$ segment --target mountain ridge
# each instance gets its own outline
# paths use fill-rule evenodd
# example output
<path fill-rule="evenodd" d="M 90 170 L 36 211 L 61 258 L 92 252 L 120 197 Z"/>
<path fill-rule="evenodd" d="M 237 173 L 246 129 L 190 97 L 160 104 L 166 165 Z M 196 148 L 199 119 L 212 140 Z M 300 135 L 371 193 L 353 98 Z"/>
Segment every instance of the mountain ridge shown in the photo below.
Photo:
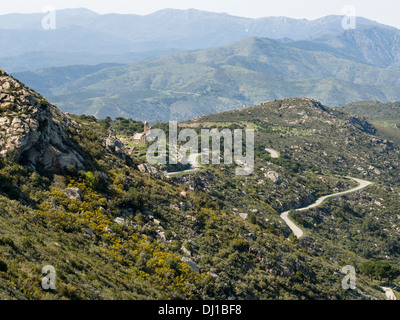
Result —
<path fill-rule="evenodd" d="M 361 27 L 354 30 L 347 30 L 340 34 L 336 34 L 328 33 L 314 38 L 310 41 L 303 40 L 298 42 L 294 41 L 290 45 L 308 50 L 313 50 L 313 48 L 332 53 L 338 56 L 355 60 L 360 62 L 385 68 L 390 67 L 399 68 L 400 36 L 400 32 L 396 30 L 385 29 L 376 27 Z"/>
<path fill-rule="evenodd" d="M 400 72 L 397 68 L 384 68 L 347 59 L 328 51 L 319 50 L 315 51 L 293 47 L 291 42 L 283 43 L 277 40 L 257 37 L 252 37 L 228 45 L 195 51 L 173 54 L 157 59 L 150 59 L 127 65 L 112 67 L 92 73 L 87 73 L 80 78 L 69 82 L 59 79 L 64 85 L 48 87 L 39 83 L 48 83 L 48 79 L 41 77 L 40 73 L 19 73 L 15 75 L 28 84 L 36 84 L 36 89 L 46 93 L 50 99 L 64 110 L 72 113 L 89 114 L 100 117 L 113 116 L 131 117 L 141 120 L 166 120 L 170 119 L 185 120 L 201 115 L 257 104 L 266 100 L 300 96 L 308 96 L 321 101 L 325 104 L 333 106 L 356 101 L 373 99 L 384 101 L 400 100 L 397 88 L 399 84 Z"/>
<path fill-rule="evenodd" d="M 134 62 L 125 55 L 143 53 L 142 58 L 148 58 L 152 56 L 160 57 L 167 52 L 178 52 L 208 48 L 223 45 L 253 36 L 267 37 L 275 39 L 286 38 L 297 40 L 306 39 L 328 30 L 342 31 L 341 16 L 331 16 L 314 20 L 293 19 L 278 17 L 271 17 L 255 19 L 234 16 L 197 10 L 166 10 L 143 16 L 133 15 L 111 14 L 100 15 L 92 12 L 71 9 L 56 11 L 56 30 L 42 30 L 41 21 L 47 14 L 0 16 L 0 29 L 2 38 L 7 39 L 8 47 L 14 49 L 13 53 L 0 50 L 0 64 L 10 72 L 32 70 L 47 67 L 67 65 L 61 59 L 57 62 L 53 61 L 48 62 L 44 61 L 29 68 L 29 56 L 18 57 L 30 51 L 40 43 L 40 51 L 44 53 L 51 51 L 60 46 L 60 40 L 76 37 L 74 42 L 69 41 L 68 51 L 76 53 L 83 51 L 89 55 L 101 54 L 97 61 L 99 63 L 109 62 L 105 47 L 110 48 L 121 55 L 113 62 L 124 63 Z M 377 26 L 391 29 L 395 28 L 359 17 L 358 26 Z M 31 34 L 25 41 L 14 41 L 16 33 L 21 34 Z M 58 54 L 61 58 L 63 51 L 58 50 L 50 56 L 54 59 Z M 70 64 L 80 63 L 80 59 L 76 58 Z M 16 61 L 12 64 L 7 64 L 10 58 Z M 73 32 L 74 28 L 79 28 L 79 33 Z M 66 48 L 66 44 L 61 41 L 61 45 Z M 104 43 L 112 44 L 104 47 Z M 48 35 L 53 33 L 54 37 Z"/>

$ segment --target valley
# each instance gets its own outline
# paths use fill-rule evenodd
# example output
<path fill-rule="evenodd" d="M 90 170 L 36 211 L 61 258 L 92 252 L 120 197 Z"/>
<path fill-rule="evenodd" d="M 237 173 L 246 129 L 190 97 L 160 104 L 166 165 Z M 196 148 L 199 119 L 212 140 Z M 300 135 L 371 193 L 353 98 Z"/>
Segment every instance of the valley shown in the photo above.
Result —
<path fill-rule="evenodd" d="M 150 298 L 226 298 L 231 295 L 241 299 L 251 296 L 260 299 L 290 299 L 301 297 L 312 299 L 351 299 L 386 296 L 361 275 L 358 291 L 342 291 L 341 277 L 337 270 L 340 264 L 355 257 L 354 263 L 360 264 L 367 259 L 379 259 L 385 248 L 367 255 L 354 249 L 344 251 L 338 247 L 333 253 L 328 240 L 319 236 L 325 229 L 309 227 L 309 211 L 293 217 L 296 224 L 307 230 L 307 235 L 295 241 L 278 212 L 309 205 L 324 195 L 346 191 L 356 186 L 350 181 L 331 174 L 332 170 L 348 174 L 358 172 L 357 168 L 346 167 L 317 159 L 318 169 L 313 163 L 312 157 L 307 157 L 311 149 L 305 149 L 302 166 L 285 145 L 297 146 L 310 125 L 319 134 L 307 135 L 308 147 L 321 139 L 334 145 L 339 138 L 331 133 L 342 130 L 341 139 L 347 139 L 355 135 L 358 141 L 358 165 L 363 166 L 362 158 L 368 154 L 365 164 L 376 166 L 382 172 L 371 171 L 369 178 L 374 181 L 371 198 L 380 198 L 380 177 L 386 176 L 386 166 L 397 165 L 399 149 L 390 145 L 390 154 L 377 142 L 370 146 L 372 127 L 336 111 L 327 109 L 315 101 L 307 99 L 291 99 L 267 103 L 243 110 L 202 117 L 180 124 L 180 128 L 220 123 L 258 128 L 256 138 L 256 166 L 254 174 L 248 177 L 234 177 L 235 165 L 207 166 L 194 173 L 172 176 L 165 181 L 163 168 L 152 167 L 128 155 L 120 141 L 108 133 L 118 127 L 121 135 L 132 129 L 143 130 L 137 122 L 113 121 L 67 115 L 3 72 L 0 82 L 9 92 L 1 104 L 2 118 L 10 117 L 20 122 L 24 131 L 7 130 L 8 141 L 26 141 L 22 144 L 9 145 L 0 169 L 1 189 L 0 236 L 2 298 L 42 299 L 46 297 L 74 299 L 105 299 L 117 296 L 123 299 Z M 51 293 L 42 291 L 39 284 L 40 272 L 35 272 L 45 258 L 53 264 L 60 275 L 59 288 Z M 53 148 L 63 148 L 57 144 L 61 135 L 80 164 L 81 170 L 67 162 L 62 153 L 45 153 L 46 140 L 37 134 L 51 131 Z M 375 151 L 386 152 L 387 163 L 370 157 Z M 371 241 L 379 240 L 379 246 L 387 246 L 387 239 L 374 236 Z M 399 260 L 394 246 L 390 253 L 393 265 Z M 298 113 L 303 114 L 303 123 L 300 132 L 296 120 Z M 278 150 L 280 157 L 266 151 L 266 144 Z M 391 215 L 380 222 L 390 228 Z M 123 279 L 126 290 L 120 291 L 118 279 Z M 25 118 L 20 110 L 27 110 L 30 118 Z M 336 153 L 348 158 L 348 154 L 332 149 Z M 316 245 L 324 247 L 324 254 L 317 250 Z M 363 190 L 359 204 L 365 203 Z M 30 127 L 23 123 L 39 123 Z M 328 121 L 336 127 L 331 131 Z M 163 123 L 153 125 L 163 129 Z M 339 198 L 355 196 L 342 194 Z M 43 150 L 43 158 L 36 150 Z M 15 107 L 7 101 L 15 101 Z"/>
<path fill-rule="evenodd" d="M 188 301 L 207 301 L 214 312 L 212 302 L 230 301 L 240 306 L 244 300 L 398 300 L 400 296 L 400 102 L 400 29 L 359 16 L 355 29 L 342 26 L 345 16 L 331 15 L 312 20 L 281 17 L 248 18 L 194 9 L 163 9 L 150 14 L 98 13 L 88 9 L 56 9 L 57 28 L 45 30 L 41 13 L 20 13 L 0 15 L 0 37 L 6 45 L 0 48 L 0 241 L 0 300 L 99 300 L 164 301 L 160 313 L 194 315 L 196 308 L 182 306 Z M 55 275 L 54 283 L 44 281 Z M 177 162 L 186 155 L 187 163 Z"/>

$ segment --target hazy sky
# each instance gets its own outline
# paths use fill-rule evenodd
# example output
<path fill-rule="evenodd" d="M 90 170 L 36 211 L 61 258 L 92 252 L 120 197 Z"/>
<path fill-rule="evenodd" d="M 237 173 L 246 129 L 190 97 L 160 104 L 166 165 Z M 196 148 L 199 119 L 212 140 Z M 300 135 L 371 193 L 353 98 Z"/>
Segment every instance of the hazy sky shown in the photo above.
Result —
<path fill-rule="evenodd" d="M 314 19 L 331 14 L 342 14 L 342 7 L 349 5 L 354 6 L 356 10 L 356 14 L 373 20 L 400 28 L 400 0 L 11 0 L 0 0 L 2 2 L 0 8 L 0 14 L 19 12 L 23 13 L 34 12 L 41 12 L 43 7 L 47 5 L 54 6 L 56 9 L 84 7 L 100 13 L 131 13 L 143 15 L 165 8 L 187 9 L 192 8 L 208 11 L 217 12 L 226 12 L 233 15 L 256 18 L 270 16 L 285 16 L 295 18 L 299 18 Z"/>

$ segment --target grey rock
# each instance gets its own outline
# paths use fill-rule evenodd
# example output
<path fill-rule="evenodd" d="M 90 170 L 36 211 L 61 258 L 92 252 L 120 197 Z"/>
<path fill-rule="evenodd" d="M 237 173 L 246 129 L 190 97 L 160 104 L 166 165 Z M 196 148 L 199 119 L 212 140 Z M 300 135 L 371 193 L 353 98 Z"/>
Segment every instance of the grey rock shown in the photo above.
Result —
<path fill-rule="evenodd" d="M 163 241 L 166 241 L 167 240 L 165 234 L 165 232 L 159 231 L 157 231 L 157 233 Z"/>
<path fill-rule="evenodd" d="M 95 235 L 94 234 L 93 230 L 90 228 L 84 228 L 84 232 L 85 231 L 91 236 Z"/>
<path fill-rule="evenodd" d="M 77 200 L 82 201 L 81 194 L 82 196 L 82 191 L 78 188 L 68 188 L 63 190 L 64 194 L 70 199 L 73 200 L 73 199 Z"/>
<path fill-rule="evenodd" d="M 115 154 L 121 158 L 125 158 L 126 156 L 124 152 L 124 146 L 123 144 L 117 137 L 110 134 L 108 138 L 105 141 L 105 145 L 108 150 L 109 151 L 114 154 Z"/>
<path fill-rule="evenodd" d="M 199 248 L 198 244 L 194 241 L 192 240 L 188 240 L 187 242 L 191 244 L 194 249 L 195 249 Z"/>
<path fill-rule="evenodd" d="M 182 246 L 181 249 L 184 253 L 185 254 L 191 256 L 191 254 L 190 249 L 189 251 L 186 247 Z"/>
<path fill-rule="evenodd" d="M 108 211 L 104 208 L 100 206 L 99 209 L 101 212 L 101 213 L 106 214 L 107 212 Z"/>
<path fill-rule="evenodd" d="M 266 177 L 272 181 L 274 183 L 278 185 L 281 184 L 282 180 L 280 175 L 277 172 L 273 171 L 269 171 L 265 174 L 265 178 Z"/>
<path fill-rule="evenodd" d="M 53 105 L 43 100 L 41 96 L 35 92 L 25 87 L 16 80 L 1 71 L 0 76 L 0 156 L 5 156 L 12 151 L 16 151 L 15 154 L 24 159 L 24 162 L 35 166 L 40 165 L 46 169 L 63 168 L 69 165 L 80 169 L 84 169 L 84 160 L 77 150 L 79 150 L 77 145 L 68 135 L 66 128 L 73 127 L 75 122 Z"/>
<path fill-rule="evenodd" d="M 200 270 L 195 262 L 193 261 L 189 258 L 184 257 L 183 256 L 182 261 L 191 267 L 193 271 L 199 273 L 200 271 Z"/>
<path fill-rule="evenodd" d="M 239 213 L 239 215 L 242 219 L 247 220 L 248 220 L 249 215 L 246 213 Z"/>
<path fill-rule="evenodd" d="M 54 245 L 58 248 L 62 250 L 64 250 L 64 248 L 56 242 L 54 242 Z"/>
<path fill-rule="evenodd" d="M 184 216 L 188 219 L 190 219 L 192 221 L 197 221 L 197 218 L 193 216 L 189 215 Z"/>
<path fill-rule="evenodd" d="M 186 203 L 180 202 L 179 205 L 182 211 L 186 211 L 187 209 L 186 205 L 184 204 Z"/>
<path fill-rule="evenodd" d="M 104 227 L 104 231 L 108 232 L 112 232 L 112 229 L 108 227 Z"/>
<path fill-rule="evenodd" d="M 154 167 L 146 163 L 145 163 L 138 165 L 137 168 L 140 172 L 148 174 L 157 178 L 165 178 L 165 174 Z"/>
<path fill-rule="evenodd" d="M 125 219 L 122 217 L 118 217 L 114 219 L 114 222 L 120 225 L 125 225 L 126 223 Z"/>
<path fill-rule="evenodd" d="M 219 277 L 216 273 L 212 272 L 208 272 L 208 274 L 210 274 L 213 278 L 214 279 L 220 278 Z"/>
<path fill-rule="evenodd" d="M 150 219 L 154 219 L 154 213 L 146 210 L 144 212 Z"/>
<path fill-rule="evenodd" d="M 4 256 L 9 259 L 11 260 L 15 259 L 14 258 L 13 254 L 7 252 L 3 254 L 5 255 Z"/>

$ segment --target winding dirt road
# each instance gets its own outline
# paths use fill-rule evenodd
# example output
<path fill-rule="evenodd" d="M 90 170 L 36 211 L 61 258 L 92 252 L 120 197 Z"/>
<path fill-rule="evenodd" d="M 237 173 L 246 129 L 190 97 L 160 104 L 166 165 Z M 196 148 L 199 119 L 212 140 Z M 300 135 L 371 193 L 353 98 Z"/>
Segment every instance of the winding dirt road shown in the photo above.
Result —
<path fill-rule="evenodd" d="M 359 185 L 359 186 L 350 190 L 342 192 L 336 193 L 318 198 L 314 203 L 306 207 L 295 209 L 295 211 L 304 211 L 318 206 L 322 204 L 326 199 L 343 195 L 358 191 L 363 189 L 367 187 L 373 183 L 371 182 L 360 179 L 350 177 L 346 177 L 353 180 L 360 184 Z M 303 232 L 299 227 L 295 225 L 295 223 L 289 219 L 289 215 L 290 211 L 287 211 L 283 213 L 282 212 L 281 217 L 293 232 L 297 238 L 299 238 L 303 236 Z"/>
<path fill-rule="evenodd" d="M 359 183 L 359 186 L 350 190 L 332 194 L 328 195 L 318 198 L 315 202 L 310 205 L 306 207 L 295 209 L 295 211 L 304 211 L 318 206 L 323 203 L 326 199 L 343 195 L 358 191 L 363 189 L 367 187 L 373 183 L 371 182 L 357 178 L 347 177 Z M 165 174 L 170 177 L 176 175 L 188 173 L 193 173 L 199 170 L 200 166 L 197 160 L 200 155 L 202 154 L 198 153 L 189 155 L 188 162 L 191 166 L 191 168 L 183 171 L 172 172 Z M 295 235 L 298 238 L 302 237 L 304 233 L 289 217 L 290 211 L 286 211 L 281 214 L 281 217 L 289 227 Z M 275 150 L 271 148 L 265 148 L 265 151 L 269 152 L 272 158 L 279 158 L 279 153 Z M 209 152 L 209 150 L 206 151 Z"/>
<path fill-rule="evenodd" d="M 311 209 L 316 207 L 322 204 L 326 199 L 356 192 L 370 186 L 372 182 L 356 178 L 350 177 L 346 177 L 357 182 L 360 185 L 356 187 L 347 191 L 340 192 L 320 197 L 315 202 L 310 205 L 300 208 L 294 210 L 296 211 L 303 211 Z M 195 154 L 191 154 L 188 159 L 188 163 L 191 164 L 191 168 L 187 170 L 177 172 L 173 172 L 167 173 L 167 176 L 172 176 L 185 173 L 190 173 L 195 172 L 199 170 L 200 166 L 197 160 L 201 153 L 197 153 Z M 297 238 L 301 238 L 304 234 L 302 230 L 289 218 L 290 211 L 286 211 L 281 214 L 281 217 L 289 227 Z M 391 288 L 386 287 L 382 287 L 383 290 L 388 300 L 397 300 L 395 295 Z M 266 151 L 270 153 L 272 158 L 279 158 L 279 154 L 276 150 L 269 148 L 265 148 L 265 152 Z"/>
<path fill-rule="evenodd" d="M 350 190 L 329 195 L 324 196 L 319 198 L 312 204 L 306 207 L 295 209 L 295 211 L 304 211 L 318 206 L 323 203 L 326 199 L 347 194 L 361 190 L 367 187 L 373 183 L 371 182 L 360 179 L 350 177 L 346 177 L 353 180 L 360 184 L 359 186 Z M 303 232 L 291 219 L 290 221 L 289 215 L 290 211 L 286 211 L 281 214 L 281 217 L 293 232 L 297 238 L 303 237 Z M 265 151 L 269 152 L 272 158 L 278 158 L 279 154 L 276 150 L 269 148 L 265 148 Z"/>

